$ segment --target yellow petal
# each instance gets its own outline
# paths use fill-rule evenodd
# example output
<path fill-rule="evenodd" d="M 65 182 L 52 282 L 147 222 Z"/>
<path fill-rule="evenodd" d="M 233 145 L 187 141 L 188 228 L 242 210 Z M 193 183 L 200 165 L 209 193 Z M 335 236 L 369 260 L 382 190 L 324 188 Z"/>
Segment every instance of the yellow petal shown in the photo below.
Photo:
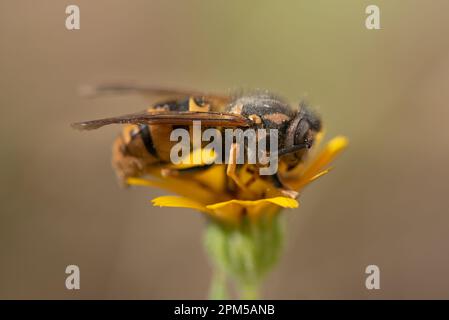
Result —
<path fill-rule="evenodd" d="M 299 205 L 295 199 L 284 197 L 275 197 L 271 198 L 263 199 L 253 201 L 247 200 L 237 200 L 235 199 L 206 206 L 207 209 L 213 210 L 215 216 L 222 219 L 225 218 L 229 220 L 238 222 L 241 217 L 245 214 L 251 219 L 256 219 L 263 214 L 272 215 L 278 212 L 280 208 L 297 208 Z"/>
<path fill-rule="evenodd" d="M 232 200 L 209 205 L 205 205 L 189 198 L 173 196 L 162 196 L 152 200 L 153 205 L 164 207 L 179 207 L 192 209 L 207 213 L 211 216 L 227 222 L 236 223 L 238 222 L 244 209 L 245 209 L 250 217 L 255 217 L 263 213 L 271 214 L 277 211 L 279 207 L 288 208 L 295 208 L 299 206 L 298 202 L 294 199 L 283 197 L 277 197 L 253 201 L 241 200 Z"/>
<path fill-rule="evenodd" d="M 199 201 L 206 203 L 213 203 L 217 201 L 220 201 L 221 197 L 217 194 L 194 180 L 190 179 L 190 180 L 185 179 L 183 180 L 171 177 L 165 177 L 165 178 L 156 180 L 152 180 L 139 178 L 128 178 L 127 183 L 131 185 L 156 187 L 167 190 L 180 195 L 184 197 L 191 198 L 194 200 Z"/>
<path fill-rule="evenodd" d="M 323 175 L 328 172 L 322 173 L 322 171 L 347 147 L 348 143 L 348 139 L 342 136 L 337 136 L 327 143 L 325 147 L 317 156 L 310 160 L 303 172 L 296 180 L 297 181 L 290 184 L 293 189 L 298 190 L 307 184 L 319 177 Z"/>
<path fill-rule="evenodd" d="M 236 204 L 242 207 L 250 207 L 265 203 L 271 203 L 284 208 L 297 208 L 299 205 L 297 200 L 291 198 L 283 197 L 275 197 L 273 198 L 261 199 L 252 201 L 250 200 L 239 200 L 235 199 L 206 206 L 207 208 L 212 210 L 222 208 L 227 206 L 231 204 Z"/>
<path fill-rule="evenodd" d="M 180 207 L 194 209 L 199 211 L 208 213 L 212 213 L 212 211 L 208 209 L 202 204 L 189 198 L 174 196 L 162 196 L 152 200 L 152 202 L 154 206 L 166 207 Z"/>
<path fill-rule="evenodd" d="M 228 200 L 230 198 L 226 193 L 226 181 L 224 165 L 217 164 L 194 172 L 182 171 L 184 169 L 194 168 L 200 166 L 197 164 L 170 164 L 163 167 L 148 168 L 148 174 L 151 179 L 134 178 L 130 178 L 126 181 L 131 185 L 148 186 L 160 188 L 171 191 L 182 196 L 191 197 L 196 200 L 207 203 L 211 203 Z M 202 160 L 215 160 L 216 154 L 211 150 L 203 148 L 196 151 L 188 155 L 189 157 L 201 153 Z M 164 174 L 161 173 L 165 170 Z"/>
<path fill-rule="evenodd" d="M 162 196 L 152 200 L 153 205 L 163 207 L 177 207 L 188 208 L 200 211 L 201 212 L 209 214 L 212 217 L 218 219 L 227 223 L 236 224 L 240 221 L 240 213 L 237 209 L 229 212 L 209 209 L 208 207 L 197 201 L 195 201 L 189 198 L 173 196 Z"/>
<path fill-rule="evenodd" d="M 348 139 L 342 136 L 338 136 L 329 141 L 324 150 L 319 153 L 317 157 L 313 160 L 312 164 L 305 171 L 313 176 L 317 174 L 320 170 L 330 164 L 336 157 L 342 151 L 347 147 L 348 143 Z"/>
<path fill-rule="evenodd" d="M 315 181 L 317 179 L 323 176 L 329 172 L 330 172 L 332 168 L 328 168 L 328 169 L 322 171 L 311 178 L 310 177 L 309 182 Z"/>
<path fill-rule="evenodd" d="M 312 146 L 312 151 L 319 149 L 319 147 L 324 138 L 326 132 L 324 128 L 319 132 L 317 133 L 314 139 L 313 148 Z"/>

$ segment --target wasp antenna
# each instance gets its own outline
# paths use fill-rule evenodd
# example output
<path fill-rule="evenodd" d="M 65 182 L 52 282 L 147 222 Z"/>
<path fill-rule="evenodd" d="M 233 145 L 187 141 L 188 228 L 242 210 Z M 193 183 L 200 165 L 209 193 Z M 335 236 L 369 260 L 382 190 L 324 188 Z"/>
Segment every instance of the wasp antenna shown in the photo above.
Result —
<path fill-rule="evenodd" d="M 296 152 L 302 149 L 310 148 L 310 147 L 309 143 L 301 143 L 303 144 L 299 144 L 289 147 L 285 148 L 280 150 L 276 153 L 278 157 L 283 155 L 291 153 Z"/>

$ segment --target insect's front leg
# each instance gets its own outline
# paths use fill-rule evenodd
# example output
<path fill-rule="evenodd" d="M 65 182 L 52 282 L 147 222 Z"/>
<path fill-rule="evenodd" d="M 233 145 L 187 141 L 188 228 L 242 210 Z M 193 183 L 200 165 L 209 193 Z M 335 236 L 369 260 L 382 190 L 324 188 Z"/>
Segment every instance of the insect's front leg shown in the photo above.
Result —
<path fill-rule="evenodd" d="M 234 181 L 239 188 L 247 192 L 254 194 L 254 192 L 252 191 L 241 181 L 236 172 L 237 165 L 236 161 L 237 155 L 239 151 L 239 146 L 236 142 L 231 145 L 230 151 L 229 162 L 227 165 L 226 170 L 226 175 L 233 181 Z"/>

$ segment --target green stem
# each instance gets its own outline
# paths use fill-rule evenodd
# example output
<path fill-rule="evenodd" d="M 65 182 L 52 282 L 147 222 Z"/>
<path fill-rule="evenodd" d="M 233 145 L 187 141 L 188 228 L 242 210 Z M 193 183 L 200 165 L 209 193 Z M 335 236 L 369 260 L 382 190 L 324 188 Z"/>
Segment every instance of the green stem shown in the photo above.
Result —
<path fill-rule="evenodd" d="M 259 287 L 257 284 L 253 283 L 242 283 L 240 286 L 240 295 L 241 299 L 246 300 L 255 300 L 259 299 L 260 295 L 259 294 Z"/>
<path fill-rule="evenodd" d="M 225 272 L 218 267 L 215 267 L 213 273 L 210 289 L 209 294 L 209 299 L 212 300 L 223 300 L 228 299 L 228 297 L 226 285 L 226 276 Z"/>

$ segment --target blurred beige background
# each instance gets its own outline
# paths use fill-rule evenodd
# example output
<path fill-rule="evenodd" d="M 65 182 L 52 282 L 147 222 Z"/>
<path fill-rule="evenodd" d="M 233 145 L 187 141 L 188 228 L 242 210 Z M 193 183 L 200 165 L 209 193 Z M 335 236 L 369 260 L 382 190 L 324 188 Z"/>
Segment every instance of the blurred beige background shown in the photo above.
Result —
<path fill-rule="evenodd" d="M 279 267 L 268 277 L 264 290 L 264 298 L 308 299 L 449 298 L 448 166 L 449 68 L 449 2 L 445 0 L 423 1 L 224 1 L 62 1 L 0 0 L 0 8 L 1 202 L 0 211 L 0 298 L 138 298 L 206 298 L 210 271 L 202 245 L 203 217 L 193 211 L 151 207 L 149 200 L 165 192 L 144 188 L 125 190 L 119 188 L 110 165 L 110 147 L 120 127 L 111 127 L 91 133 L 81 133 L 70 129 L 69 122 L 141 110 L 147 104 L 138 96 L 105 97 L 93 100 L 79 98 L 77 88 L 82 84 L 109 81 L 124 81 L 227 92 L 236 88 L 268 88 L 285 96 L 295 103 L 302 97 L 307 97 L 323 116 L 329 137 L 342 133 L 350 138 L 350 147 L 335 164 L 335 170 L 302 193 L 300 209 L 285 212 L 288 222 L 287 246 Z M 381 9 L 381 31 L 371 31 L 364 27 L 365 6 L 376 3 Z M 65 266 L 76 263 L 81 269 L 81 291 L 65 290 Z M 65 29 L 65 6 L 78 4 L 81 11 L 81 30 L 72 32 Z M 365 290 L 365 266 L 375 264 L 381 268 L 381 291 Z"/>

